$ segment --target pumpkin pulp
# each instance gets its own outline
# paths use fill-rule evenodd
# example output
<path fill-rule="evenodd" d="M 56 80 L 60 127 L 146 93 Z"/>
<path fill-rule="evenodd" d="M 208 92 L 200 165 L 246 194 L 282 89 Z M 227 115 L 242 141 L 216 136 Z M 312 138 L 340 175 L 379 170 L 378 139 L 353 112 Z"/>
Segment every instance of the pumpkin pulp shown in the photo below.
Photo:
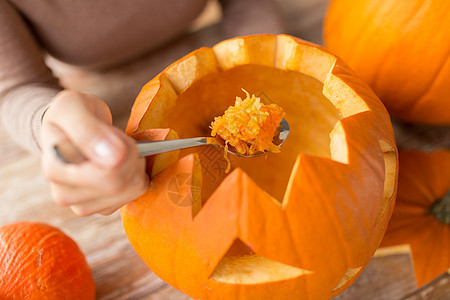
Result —
<path fill-rule="evenodd" d="M 430 214 L 434 215 L 439 222 L 445 224 L 450 224 L 450 191 L 448 191 L 448 193 L 441 199 L 437 201 L 433 204 L 428 212 L 428 214 Z"/>
<path fill-rule="evenodd" d="M 211 135 L 214 136 L 218 135 L 225 140 L 226 146 L 230 145 L 234 147 L 237 152 L 241 154 L 248 155 L 267 151 L 276 153 L 280 152 L 279 147 L 273 144 L 273 139 L 280 122 L 284 116 L 282 109 L 274 104 L 266 105 L 260 102 L 260 97 L 251 96 L 247 91 L 243 90 L 246 94 L 246 99 L 236 97 L 235 105 L 228 108 L 222 116 L 215 117 L 211 125 L 212 130 Z"/>

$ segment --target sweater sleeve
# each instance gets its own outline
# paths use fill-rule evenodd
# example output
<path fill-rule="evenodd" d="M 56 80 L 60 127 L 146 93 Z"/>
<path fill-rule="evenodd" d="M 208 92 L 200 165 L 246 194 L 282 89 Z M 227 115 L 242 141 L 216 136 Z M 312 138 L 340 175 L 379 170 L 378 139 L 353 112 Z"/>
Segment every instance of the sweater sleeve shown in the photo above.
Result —
<path fill-rule="evenodd" d="M 39 153 L 39 147 L 41 118 L 52 98 L 62 89 L 48 67 L 45 64 L 42 51 L 26 23 L 17 10 L 7 1 L 0 1 L 0 115 L 3 125 L 13 139 L 25 148 L 32 152 Z"/>

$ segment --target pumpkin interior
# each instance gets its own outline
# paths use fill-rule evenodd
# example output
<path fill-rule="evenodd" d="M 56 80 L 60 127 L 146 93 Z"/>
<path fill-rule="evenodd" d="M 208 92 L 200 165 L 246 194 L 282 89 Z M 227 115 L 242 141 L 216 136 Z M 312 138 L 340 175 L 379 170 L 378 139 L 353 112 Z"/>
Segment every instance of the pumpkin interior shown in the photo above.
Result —
<path fill-rule="evenodd" d="M 219 263 L 210 278 L 211 279 L 232 284 L 254 284 L 268 282 L 278 281 L 300 276 L 311 272 L 283 264 L 266 258 L 256 254 L 248 248 L 238 239 L 233 244 L 223 259 Z"/>
<path fill-rule="evenodd" d="M 240 158 L 229 155 L 232 169 L 239 167 L 244 171 L 260 186 L 278 201 L 282 201 L 288 184 L 291 171 L 299 153 L 305 153 L 330 158 L 330 133 L 338 120 L 342 117 L 339 112 L 322 93 L 323 83 L 316 79 L 299 72 L 289 71 L 258 65 L 241 65 L 228 70 L 211 73 L 196 81 L 180 94 L 169 115 L 168 126 L 176 131 L 180 138 L 184 138 L 200 136 L 210 136 L 211 131 L 210 125 L 215 116 L 221 115 L 229 106 L 234 104 L 236 96 L 246 97 L 242 88 L 253 94 L 260 97 L 263 103 L 277 103 L 286 113 L 286 119 L 289 123 L 291 129 L 289 137 L 281 147 L 281 152 L 257 158 Z M 201 195 L 203 204 L 226 176 L 225 171 L 227 163 L 223 157 L 224 153 L 220 148 L 207 146 L 200 148 L 194 148 L 182 151 L 180 157 L 193 152 L 198 152 L 202 168 L 203 178 Z"/>

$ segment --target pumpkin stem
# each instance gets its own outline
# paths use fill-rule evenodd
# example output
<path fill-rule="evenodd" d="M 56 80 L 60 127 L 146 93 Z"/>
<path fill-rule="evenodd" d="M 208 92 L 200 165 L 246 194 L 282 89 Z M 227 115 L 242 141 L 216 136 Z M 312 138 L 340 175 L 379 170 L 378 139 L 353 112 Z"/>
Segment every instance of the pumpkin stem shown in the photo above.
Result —
<path fill-rule="evenodd" d="M 429 211 L 429 213 L 433 214 L 440 223 L 446 224 L 450 224 L 450 190 L 443 198 L 434 203 L 431 207 Z"/>

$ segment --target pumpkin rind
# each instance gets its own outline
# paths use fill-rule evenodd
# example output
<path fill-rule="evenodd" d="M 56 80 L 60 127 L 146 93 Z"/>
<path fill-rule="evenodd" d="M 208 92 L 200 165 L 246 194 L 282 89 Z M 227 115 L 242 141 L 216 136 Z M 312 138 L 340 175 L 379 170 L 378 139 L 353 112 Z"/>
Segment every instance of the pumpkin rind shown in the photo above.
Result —
<path fill-rule="evenodd" d="M 34 299 L 38 300 L 69 299 L 95 299 L 95 284 L 90 270 L 84 256 L 75 242 L 58 229 L 43 223 L 22 222 L 0 226 L 0 299 Z"/>
<path fill-rule="evenodd" d="M 389 254 L 389 247 L 407 245 L 411 255 L 418 286 L 422 286 L 434 279 L 450 268 L 450 224 L 441 223 L 429 210 L 432 206 L 450 192 L 450 151 L 442 150 L 431 153 L 412 151 L 401 151 L 399 156 L 400 160 L 400 168 L 398 198 L 390 223 L 380 249 Z"/>
<path fill-rule="evenodd" d="M 332 0 L 329 6 L 324 25 L 324 42 L 327 47 L 348 63 L 353 70 L 371 86 L 393 115 L 402 119 L 415 122 L 433 124 L 450 125 L 450 101 L 448 90 L 450 83 L 450 40 L 450 19 L 447 14 L 450 9 L 450 2 L 446 1 L 413 0 L 407 1 L 373 0 Z"/>
<path fill-rule="evenodd" d="M 135 250 L 153 271 L 166 282 L 196 299 L 282 299 L 288 297 L 307 299 L 327 299 L 340 293 L 356 279 L 363 267 L 367 265 L 380 242 L 391 214 L 396 193 L 397 159 L 393 130 L 386 110 L 374 93 L 337 58 L 322 47 L 285 35 L 260 35 L 230 39 L 210 48 L 202 48 L 175 62 L 143 88 L 134 105 L 127 130 L 128 134 L 174 125 L 181 117 L 164 118 L 188 100 L 198 106 L 203 105 L 195 113 L 209 115 L 220 103 L 200 99 L 221 99 L 220 95 L 215 98 L 208 95 L 219 92 L 232 94 L 232 89 L 248 88 L 244 85 L 261 85 L 281 102 L 291 127 L 291 133 L 280 154 L 270 154 L 267 164 L 290 155 L 289 163 L 278 162 L 278 170 L 288 174 L 287 182 L 281 182 L 271 169 L 253 169 L 265 161 L 236 161 L 235 169 L 205 195 L 209 183 L 204 172 L 200 150 L 193 150 L 178 161 L 167 161 L 167 168 L 152 179 L 152 186 L 147 193 L 122 208 L 121 213 L 125 231 Z M 300 276 L 255 284 L 230 284 L 210 277 L 237 239 L 259 256 L 303 271 Z M 291 152 L 300 139 L 295 137 L 301 121 L 296 108 L 307 104 L 305 99 L 293 97 L 301 79 L 317 82 L 317 92 L 328 100 L 323 104 L 326 109 L 314 111 L 310 117 L 331 132 L 324 139 L 329 150 L 322 149 L 323 142 L 308 146 L 306 152 Z M 187 184 L 191 189 L 192 206 L 178 206 L 168 197 L 167 188 L 177 174 L 189 174 Z M 189 123 L 193 116 L 179 107 L 185 119 L 176 131 L 181 136 L 198 125 Z M 279 182 L 286 188 L 282 195 L 266 191 Z M 170 87 L 169 73 L 178 74 L 176 78 L 182 81 Z M 280 87 L 288 81 L 276 77 L 292 78 L 293 86 Z M 199 177 L 203 178 L 202 195 L 197 194 Z M 314 138 L 315 134 L 304 131 L 304 138 Z M 254 178 L 257 173 L 268 173 L 266 177 Z M 193 213 L 193 209 L 200 201 L 201 209 Z M 333 122 L 330 126 L 322 117 Z M 168 110 L 161 112 L 163 105 Z"/>

